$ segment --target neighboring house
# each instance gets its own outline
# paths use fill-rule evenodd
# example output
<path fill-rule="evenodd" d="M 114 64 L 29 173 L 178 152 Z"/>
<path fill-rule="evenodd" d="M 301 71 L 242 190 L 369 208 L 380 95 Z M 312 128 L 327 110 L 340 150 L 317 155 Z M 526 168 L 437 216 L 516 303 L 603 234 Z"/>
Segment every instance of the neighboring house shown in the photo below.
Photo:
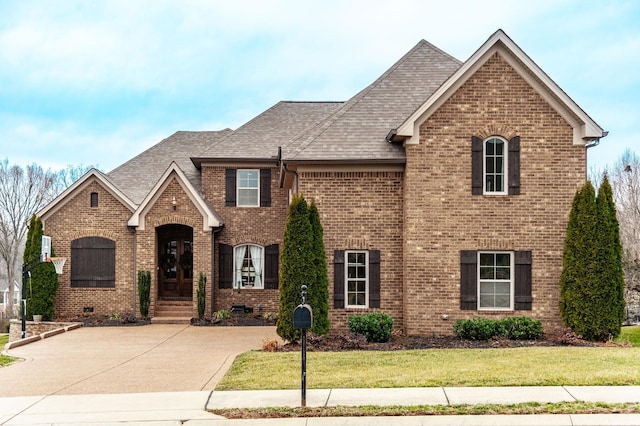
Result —
<path fill-rule="evenodd" d="M 206 314 L 239 305 L 261 312 L 278 311 L 278 267 L 287 207 L 293 192 L 315 200 L 321 215 L 330 279 L 330 318 L 333 329 L 345 329 L 348 315 L 380 310 L 393 316 L 397 329 L 408 334 L 451 334 L 454 320 L 480 316 L 496 317 L 525 315 L 541 320 L 550 327 L 559 325 L 559 287 L 565 231 L 573 196 L 586 179 L 587 147 L 607 134 L 502 31 L 497 31 L 464 63 L 422 40 L 372 84 L 345 102 L 280 102 L 234 131 L 178 132 L 107 174 L 91 170 L 39 213 L 58 255 L 68 259 L 58 290 L 56 309 L 59 316 L 130 311 L 137 309 L 136 271 L 152 271 L 151 316 L 172 316 L 181 305 L 185 316 L 196 316 L 197 275 L 208 274 Z"/>
<path fill-rule="evenodd" d="M 2 276 L 4 277 L 0 277 L 0 318 L 5 318 L 10 317 L 8 310 L 10 298 L 9 295 L 9 286 L 6 277 Z M 17 315 L 20 303 L 20 296 L 21 290 L 19 286 L 14 283 L 13 288 L 13 316 Z"/>

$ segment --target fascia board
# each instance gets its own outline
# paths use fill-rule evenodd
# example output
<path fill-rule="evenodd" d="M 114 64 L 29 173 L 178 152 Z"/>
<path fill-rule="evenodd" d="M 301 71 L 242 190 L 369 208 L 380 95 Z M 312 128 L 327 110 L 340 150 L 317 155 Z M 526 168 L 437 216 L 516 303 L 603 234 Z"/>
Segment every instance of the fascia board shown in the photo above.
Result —
<path fill-rule="evenodd" d="M 137 206 L 121 191 L 112 183 L 109 180 L 103 173 L 96 169 L 92 168 L 55 198 L 41 210 L 35 214 L 44 220 L 62 207 L 71 199 L 70 195 L 79 190 L 83 189 L 90 182 L 92 178 L 97 180 L 109 193 L 117 199 L 127 208 L 133 212 L 136 210 Z"/>
<path fill-rule="evenodd" d="M 172 181 L 172 175 L 175 174 L 175 178 L 192 202 L 203 216 L 203 230 L 207 231 L 214 227 L 222 226 L 220 222 L 205 202 L 197 193 L 195 189 L 175 162 L 173 162 L 154 186 L 134 213 L 128 222 L 128 226 L 137 228 L 139 230 L 145 230 L 145 216 L 166 188 Z"/>
<path fill-rule="evenodd" d="M 397 129 L 397 136 L 405 139 L 405 144 L 419 144 L 419 127 L 425 121 L 488 60 L 490 56 L 497 52 L 557 111 L 561 114 L 574 129 L 573 144 L 585 144 L 588 140 L 605 136 L 603 130 L 545 73 L 501 30 L 498 30 L 422 105 Z"/>

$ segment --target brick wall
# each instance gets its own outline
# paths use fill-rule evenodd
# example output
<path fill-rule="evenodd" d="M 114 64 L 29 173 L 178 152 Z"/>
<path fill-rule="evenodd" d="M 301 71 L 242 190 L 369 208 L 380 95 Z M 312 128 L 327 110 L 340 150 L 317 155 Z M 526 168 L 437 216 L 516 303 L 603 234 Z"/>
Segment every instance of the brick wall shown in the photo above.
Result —
<path fill-rule="evenodd" d="M 330 320 L 333 332 L 347 330 L 347 316 L 375 311 L 371 309 L 333 309 L 333 270 L 334 250 L 360 249 L 381 251 L 381 308 L 374 310 L 384 312 L 392 316 L 397 329 L 401 329 L 403 321 L 402 260 L 402 205 L 403 171 L 313 171 L 310 167 L 299 173 L 299 191 L 308 201 L 315 200 L 319 211 L 324 233 L 324 240 L 328 266 L 329 286 Z"/>
<path fill-rule="evenodd" d="M 132 213 L 119 200 L 114 197 L 94 178 L 90 178 L 80 189 L 70 194 L 68 200 L 64 200 L 61 208 L 46 216 L 44 222 L 44 234 L 52 237 L 52 243 L 56 256 L 67 258 L 63 273 L 59 278 L 59 286 L 56 297 L 56 317 L 62 318 L 83 315 L 83 307 L 93 307 L 95 314 L 105 314 L 131 312 L 133 304 L 133 233 L 127 229 L 127 222 Z M 107 238 L 116 242 L 116 277 L 115 288 L 70 288 L 71 254 L 71 242 L 78 238 L 93 236 Z M 98 208 L 90 208 L 90 195 L 93 191 L 98 193 Z"/>
<path fill-rule="evenodd" d="M 235 166 L 206 166 L 202 167 L 202 183 L 203 191 L 207 200 L 222 218 L 224 223 L 224 228 L 215 235 L 214 262 L 218 262 L 218 245 L 221 243 L 233 246 L 244 244 L 254 244 L 264 246 L 275 244 L 279 244 L 281 248 L 288 206 L 288 191 L 279 188 L 278 179 L 280 171 L 276 168 L 271 168 L 271 207 L 225 207 L 225 168 L 244 168 Z M 243 304 L 249 307 L 253 307 L 257 314 L 259 304 L 262 312 L 278 312 L 279 294 L 277 290 L 259 289 L 243 289 L 239 291 L 230 289 L 219 289 L 218 284 L 218 268 L 214 266 L 214 310 L 229 310 L 232 304 Z M 256 165 L 250 168 L 258 168 Z"/>
<path fill-rule="evenodd" d="M 405 237 L 404 244 L 405 266 L 405 328 L 408 334 L 451 334 L 453 322 L 458 319 L 482 316 L 526 315 L 543 321 L 548 328 L 559 325 L 559 287 L 565 231 L 573 196 L 585 179 L 586 149 L 572 144 L 572 129 L 497 53 L 420 127 L 420 145 L 408 145 L 406 149 L 407 160 L 404 193 L 405 197 Z M 460 311 L 460 253 L 462 249 L 473 250 L 533 250 L 533 310 L 508 312 Z M 518 134 L 521 139 L 521 194 L 510 196 L 471 196 L 471 139 L 473 135 L 483 138 L 493 135 L 509 138 Z M 448 315 L 448 320 L 443 320 L 441 315 Z"/>
<path fill-rule="evenodd" d="M 193 317 L 197 316 L 197 284 L 199 272 L 203 272 L 208 276 L 206 294 L 211 296 L 211 278 L 212 274 L 211 253 L 211 231 L 203 229 L 203 216 L 179 183 L 177 179 L 170 177 L 167 185 L 159 191 L 158 195 L 145 215 L 145 225 L 144 230 L 137 230 L 137 270 L 147 270 L 151 272 L 152 281 L 151 288 L 151 297 L 150 316 L 154 315 L 156 301 L 158 297 L 158 251 L 157 228 L 166 225 L 180 224 L 193 228 L 193 310 Z M 210 315 L 211 309 L 211 299 L 208 295 L 205 315 Z M 172 199 L 176 197 L 176 210 L 173 210 Z"/>

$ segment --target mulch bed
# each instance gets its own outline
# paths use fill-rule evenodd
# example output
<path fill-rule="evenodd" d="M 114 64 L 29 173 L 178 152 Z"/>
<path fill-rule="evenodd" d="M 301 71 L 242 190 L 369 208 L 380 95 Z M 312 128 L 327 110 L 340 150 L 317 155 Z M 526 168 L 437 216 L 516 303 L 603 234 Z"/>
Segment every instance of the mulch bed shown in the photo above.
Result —
<path fill-rule="evenodd" d="M 624 346 L 613 342 L 593 342 L 584 340 L 574 333 L 567 329 L 560 329 L 546 334 L 544 338 L 539 340 L 511 340 L 504 338 L 498 338 L 487 340 L 471 340 L 461 339 L 454 336 L 405 336 L 395 333 L 388 342 L 380 343 L 368 343 L 363 336 L 350 333 L 336 333 L 329 336 L 317 336 L 307 333 L 307 351 L 316 351 L 376 350 L 381 351 L 424 349 L 456 349 L 538 347 L 567 346 L 599 347 L 606 346 Z M 275 326 L 277 321 L 273 318 L 266 318 L 260 314 L 251 314 L 234 313 L 229 318 L 221 319 L 206 318 L 201 320 L 194 318 L 190 321 L 192 326 L 221 326 L 225 327 L 242 326 Z M 63 318 L 68 322 L 80 322 L 86 327 L 125 326 L 137 326 L 150 324 L 150 319 L 143 319 L 127 314 L 120 315 L 88 315 L 72 318 Z M 288 343 L 275 347 L 280 351 L 300 351 L 300 343 Z"/>

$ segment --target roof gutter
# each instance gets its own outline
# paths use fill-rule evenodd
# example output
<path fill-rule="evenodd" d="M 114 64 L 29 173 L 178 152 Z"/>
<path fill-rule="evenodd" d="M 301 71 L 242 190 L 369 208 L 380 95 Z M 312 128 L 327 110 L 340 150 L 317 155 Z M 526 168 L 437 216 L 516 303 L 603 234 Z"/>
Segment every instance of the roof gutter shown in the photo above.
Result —
<path fill-rule="evenodd" d="M 588 149 L 599 145 L 600 141 L 600 139 L 605 137 L 607 136 L 609 132 L 607 131 L 603 131 L 602 134 L 602 136 L 597 138 L 593 138 L 584 146 Z"/>
<path fill-rule="evenodd" d="M 286 164 L 282 159 L 282 149 L 280 145 L 278 148 L 278 162 L 281 166 L 282 170 L 284 170 L 285 174 L 292 174 L 294 177 L 294 191 L 297 196 L 298 192 L 298 174 L 296 170 L 289 169 Z M 281 180 L 281 187 L 284 182 L 284 178 L 282 179 Z"/>

